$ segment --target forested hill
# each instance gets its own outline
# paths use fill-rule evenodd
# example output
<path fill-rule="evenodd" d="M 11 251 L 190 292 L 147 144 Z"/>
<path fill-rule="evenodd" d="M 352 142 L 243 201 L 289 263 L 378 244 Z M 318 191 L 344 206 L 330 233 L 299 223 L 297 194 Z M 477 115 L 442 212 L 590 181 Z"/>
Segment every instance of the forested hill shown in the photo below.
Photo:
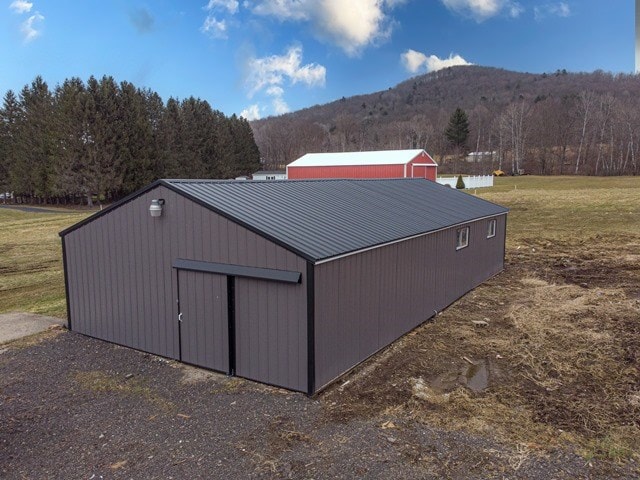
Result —
<path fill-rule="evenodd" d="M 274 165 L 286 164 L 305 152 L 368 150 L 406 148 L 423 148 L 442 160 L 454 153 L 444 134 L 451 115 L 457 107 L 464 109 L 468 115 L 470 132 L 465 151 L 495 151 L 494 161 L 506 168 L 523 168 L 536 173 L 571 173 L 600 174 L 640 173 L 637 158 L 640 130 L 640 78 L 635 75 L 613 75 L 599 71 L 591 73 L 570 73 L 563 71 L 541 74 L 522 73 L 480 66 L 464 66 L 451 68 L 412 78 L 385 91 L 345 98 L 281 116 L 255 121 L 251 124 L 264 162 Z"/>
<path fill-rule="evenodd" d="M 248 122 L 235 116 L 227 117 L 221 112 L 213 109 L 206 101 L 191 97 L 180 101 L 171 97 L 166 103 L 154 91 L 139 88 L 128 82 L 116 82 L 110 75 L 98 79 L 91 77 L 86 83 L 77 78 L 71 78 L 51 89 L 40 76 L 17 93 L 6 91 L 0 111 L 0 193 L 12 192 L 15 201 L 45 203 L 69 203 L 116 200 L 159 178 L 231 178 L 252 173 L 259 167 L 259 153 Z"/>

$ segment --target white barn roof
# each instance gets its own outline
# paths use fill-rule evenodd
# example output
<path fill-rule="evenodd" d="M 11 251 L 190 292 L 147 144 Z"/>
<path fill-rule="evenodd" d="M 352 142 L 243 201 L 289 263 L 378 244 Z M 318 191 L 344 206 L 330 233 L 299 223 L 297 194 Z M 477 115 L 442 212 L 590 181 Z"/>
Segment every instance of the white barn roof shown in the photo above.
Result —
<path fill-rule="evenodd" d="M 421 149 L 413 149 L 409 150 L 390 150 L 384 151 L 350 152 L 318 153 L 308 153 L 289 164 L 288 167 L 308 167 L 331 166 L 383 165 L 397 164 L 402 165 L 408 163 L 423 152 L 427 155 L 425 151 Z"/>

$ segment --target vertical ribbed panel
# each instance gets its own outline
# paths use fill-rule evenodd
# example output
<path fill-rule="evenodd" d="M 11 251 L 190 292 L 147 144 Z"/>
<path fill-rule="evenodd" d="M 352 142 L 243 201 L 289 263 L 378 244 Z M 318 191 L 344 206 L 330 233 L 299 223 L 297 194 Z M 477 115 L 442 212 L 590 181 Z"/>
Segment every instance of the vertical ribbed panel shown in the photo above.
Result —
<path fill-rule="evenodd" d="M 297 167 L 289 166 L 288 171 L 288 179 L 308 179 L 331 178 L 339 179 L 346 178 L 366 179 L 383 178 L 404 178 L 405 165 L 396 164 L 394 165 L 367 165 L 333 166 L 303 167 Z"/>
<path fill-rule="evenodd" d="M 181 330 L 182 360 L 188 363 L 201 366 L 229 374 L 227 281 L 226 276 L 207 273 L 188 271 L 180 271 L 178 275 L 180 286 L 180 307 L 182 314 Z"/>
<path fill-rule="evenodd" d="M 456 251 L 456 227 L 317 265 L 315 269 L 316 295 L 315 333 L 316 345 L 316 386 L 320 388 L 420 324 L 484 281 L 502 270 L 503 263 L 505 216 L 498 216 L 496 237 L 486 239 L 488 219 L 469 223 L 470 229 L 469 247 Z"/>
<path fill-rule="evenodd" d="M 302 285 L 288 284 L 238 277 L 236 281 L 236 375 L 301 391 L 306 391 L 307 373 L 307 353 L 306 344 L 300 343 L 299 339 L 306 338 L 306 305 L 298 300 L 297 293 L 302 289 Z M 292 265 L 293 268 L 303 272 L 304 266 Z"/>

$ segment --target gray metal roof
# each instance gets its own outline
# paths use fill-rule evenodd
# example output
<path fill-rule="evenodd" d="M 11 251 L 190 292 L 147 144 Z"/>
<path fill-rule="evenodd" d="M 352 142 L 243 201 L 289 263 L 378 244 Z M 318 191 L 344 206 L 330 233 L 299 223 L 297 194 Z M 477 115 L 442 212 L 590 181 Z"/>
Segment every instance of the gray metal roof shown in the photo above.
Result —
<path fill-rule="evenodd" d="M 320 180 L 289 180 L 265 182 L 255 181 L 177 180 L 164 180 L 159 182 L 179 192 L 296 252 L 309 260 L 317 261 L 426 233 L 484 217 L 505 214 L 508 209 L 465 193 L 422 179 L 395 179 L 373 180 L 343 179 L 324 179 Z"/>

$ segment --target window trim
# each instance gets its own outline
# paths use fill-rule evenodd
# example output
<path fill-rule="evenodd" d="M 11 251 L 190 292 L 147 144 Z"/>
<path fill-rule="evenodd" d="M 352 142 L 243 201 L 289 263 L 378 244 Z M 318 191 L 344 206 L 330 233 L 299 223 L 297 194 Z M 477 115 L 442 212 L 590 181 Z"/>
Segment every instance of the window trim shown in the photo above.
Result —
<path fill-rule="evenodd" d="M 456 229 L 456 251 L 463 249 L 469 246 L 470 226 L 466 226 Z M 465 232 L 467 233 L 461 236 L 460 232 Z M 464 243 L 459 241 L 464 237 Z"/>
<path fill-rule="evenodd" d="M 488 223 L 487 238 L 492 238 L 496 236 L 497 226 L 497 219 L 493 218 L 495 219 L 489 219 Z"/>

